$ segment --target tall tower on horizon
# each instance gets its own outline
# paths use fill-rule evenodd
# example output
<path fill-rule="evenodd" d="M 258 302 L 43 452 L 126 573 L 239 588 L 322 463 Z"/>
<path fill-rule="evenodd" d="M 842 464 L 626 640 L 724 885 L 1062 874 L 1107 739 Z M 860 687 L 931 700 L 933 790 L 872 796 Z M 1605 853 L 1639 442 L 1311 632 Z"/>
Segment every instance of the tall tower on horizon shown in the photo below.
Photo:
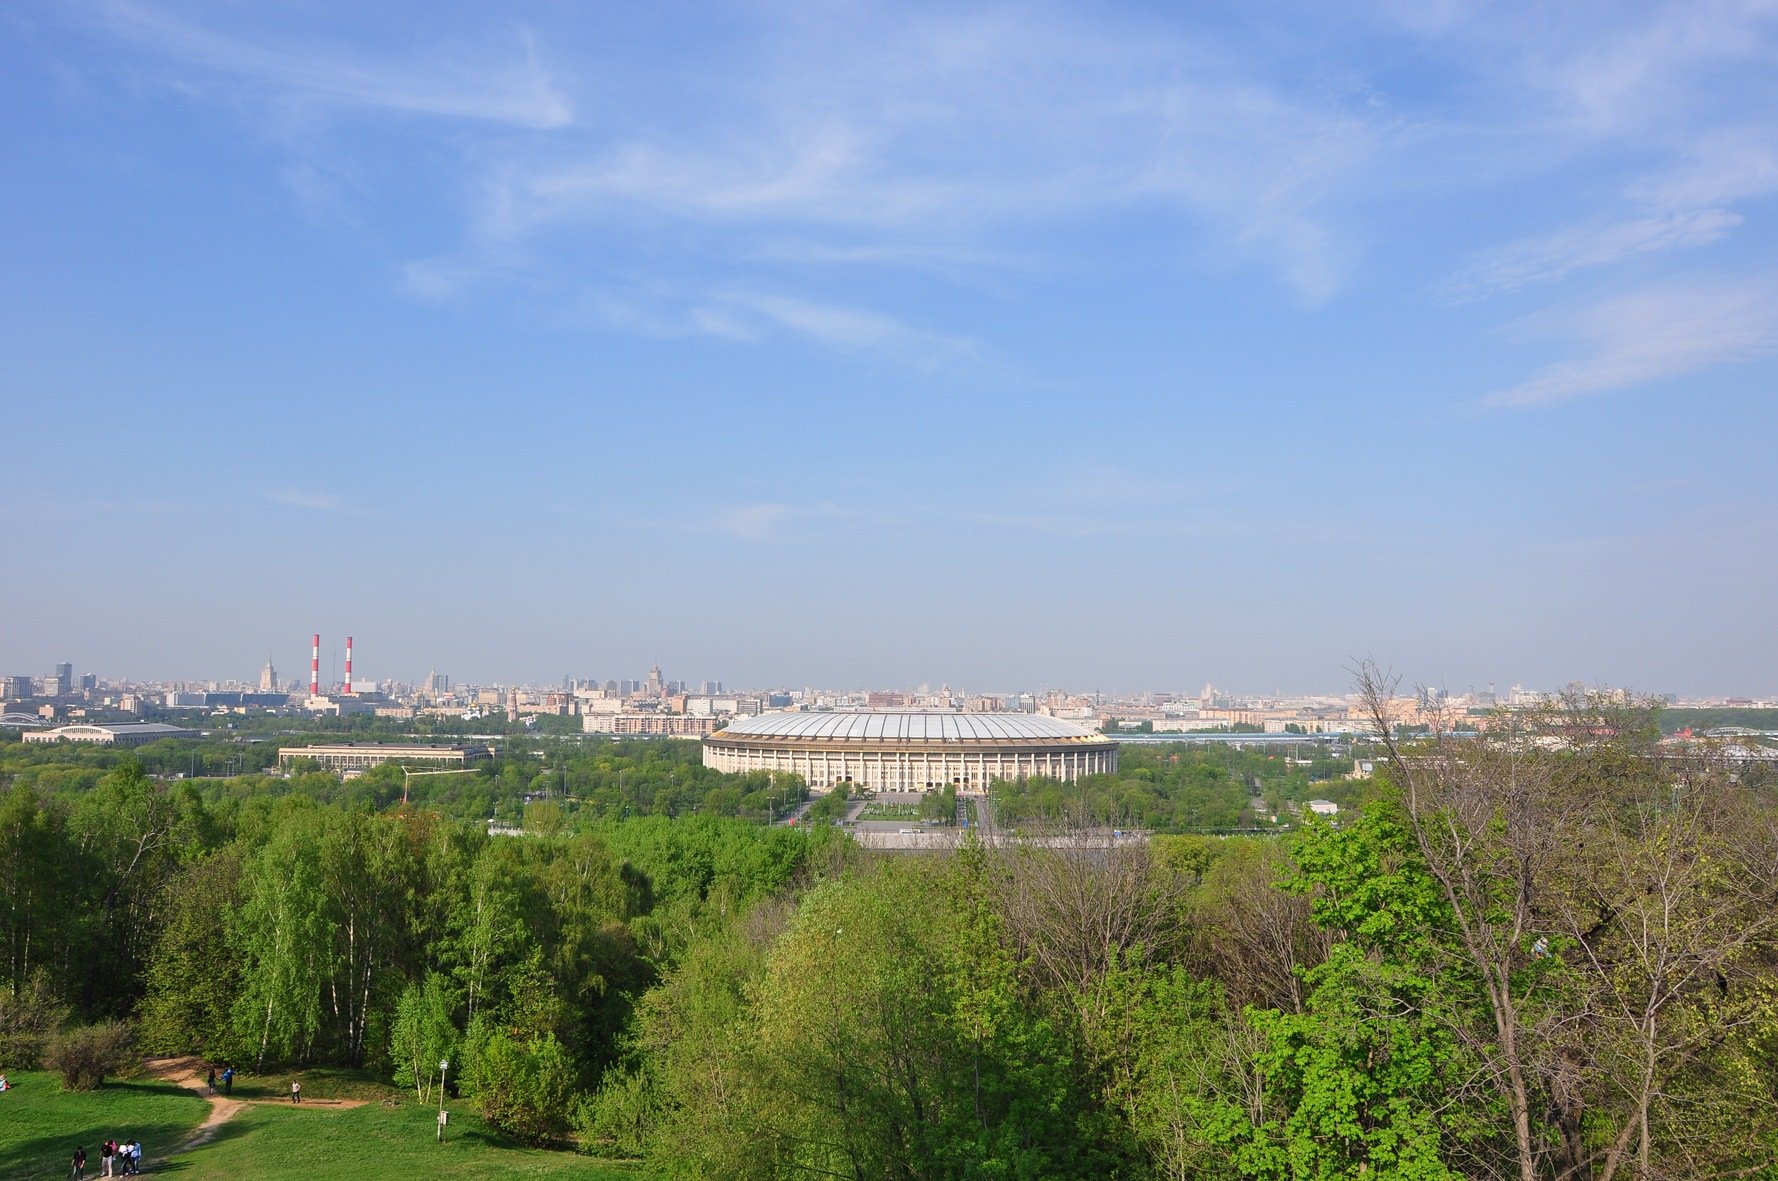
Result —
<path fill-rule="evenodd" d="M 259 691 L 263 693 L 276 692 L 278 686 L 277 675 L 270 652 L 268 654 L 268 659 L 260 673 L 258 687 Z"/>

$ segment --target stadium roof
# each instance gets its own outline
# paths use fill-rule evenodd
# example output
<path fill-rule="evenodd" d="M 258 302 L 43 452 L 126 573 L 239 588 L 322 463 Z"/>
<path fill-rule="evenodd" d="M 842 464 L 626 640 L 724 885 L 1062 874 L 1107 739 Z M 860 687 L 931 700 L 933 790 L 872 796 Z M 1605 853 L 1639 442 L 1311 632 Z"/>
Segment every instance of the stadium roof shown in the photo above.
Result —
<path fill-rule="evenodd" d="M 78 723 L 61 726 L 53 732 L 60 734 L 89 734 L 104 733 L 116 737 L 139 736 L 166 737 L 198 737 L 200 732 L 192 729 L 158 722 L 125 722 L 121 723 Z"/>
<path fill-rule="evenodd" d="M 929 742 L 1102 740 L 1103 735 L 1067 721 L 1042 715 L 1010 713 L 896 712 L 786 712 L 736 719 L 711 737 L 742 736 L 764 738 L 840 741 Z"/>

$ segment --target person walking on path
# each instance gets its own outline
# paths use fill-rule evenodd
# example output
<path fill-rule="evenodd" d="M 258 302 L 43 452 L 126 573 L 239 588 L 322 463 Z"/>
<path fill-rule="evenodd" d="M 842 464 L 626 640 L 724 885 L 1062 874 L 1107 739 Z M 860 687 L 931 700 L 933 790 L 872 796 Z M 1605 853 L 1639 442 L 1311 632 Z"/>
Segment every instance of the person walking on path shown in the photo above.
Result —
<path fill-rule="evenodd" d="M 227 1066 L 224 1071 L 222 1077 L 224 1085 L 224 1093 L 228 1095 L 232 1095 L 232 1084 L 235 1076 L 235 1072 L 232 1066 Z"/>
<path fill-rule="evenodd" d="M 207 1087 L 212 1094 L 216 1093 L 217 1072 L 213 1065 L 209 1067 L 207 1078 Z"/>
<path fill-rule="evenodd" d="M 300 1103 L 300 1096 L 301 1088 L 300 1081 L 293 1079 L 291 1083 L 291 1100 L 294 1105 Z"/>
<path fill-rule="evenodd" d="M 73 1181 L 84 1181 L 86 1160 L 86 1154 L 83 1146 L 77 1146 L 72 1154 L 70 1177 Z"/>
<path fill-rule="evenodd" d="M 108 1138 L 102 1144 L 100 1148 L 102 1168 L 102 1176 L 110 1178 L 113 1174 L 113 1165 L 117 1147 L 115 1141 Z"/>
<path fill-rule="evenodd" d="M 141 1170 L 142 1148 L 139 1140 L 132 1140 L 129 1148 L 130 1171 L 132 1175 L 139 1174 Z"/>

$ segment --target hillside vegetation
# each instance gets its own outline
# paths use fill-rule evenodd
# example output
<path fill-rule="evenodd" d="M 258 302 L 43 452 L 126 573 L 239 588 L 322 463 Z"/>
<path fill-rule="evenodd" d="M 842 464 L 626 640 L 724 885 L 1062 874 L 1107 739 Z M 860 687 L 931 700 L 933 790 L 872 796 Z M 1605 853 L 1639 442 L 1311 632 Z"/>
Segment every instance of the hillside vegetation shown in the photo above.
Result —
<path fill-rule="evenodd" d="M 624 1175 L 618 1157 L 657 1177 L 1449 1179 L 1778 1178 L 1778 796 L 1768 770 L 1711 748 L 1661 745 L 1658 715 L 1603 699 L 1565 701 L 1474 736 L 1432 734 L 1405 744 L 1382 725 L 1387 693 L 1369 681 L 1381 731 L 1375 780 L 1342 782 L 1336 760 L 1162 746 L 1134 753 L 1116 775 L 1074 784 L 1003 785 L 997 806 L 1035 841 L 905 857 L 865 855 L 833 828 L 777 829 L 744 818 L 750 796 L 786 785 L 706 777 L 668 745 L 651 755 L 612 744 L 511 752 L 465 787 L 402 807 L 387 773 L 343 784 L 327 774 L 164 782 L 129 760 L 63 766 L 0 748 L 13 779 L 0 801 L 0 1059 L 13 1072 L 48 1057 L 65 1027 L 123 1018 L 145 1052 L 194 1053 L 244 1068 L 241 1096 L 276 1099 L 291 1071 L 375 1100 L 357 1109 L 249 1105 L 179 1165 L 192 1176 Z M 185 1097 L 113 1082 L 90 1094 L 57 1096 L 53 1119 L 0 1126 L 0 1150 L 36 1158 L 54 1136 L 128 1118 L 169 1142 L 198 1119 Z M 1255 793 L 1284 804 L 1312 793 L 1343 802 L 1337 825 L 1306 817 L 1291 833 L 1229 837 Z M 453 1140 L 432 1142 L 443 1058 Z M 487 807 L 525 820 L 525 836 L 489 836 Z M 1106 849 L 1105 824 L 1164 830 Z"/>

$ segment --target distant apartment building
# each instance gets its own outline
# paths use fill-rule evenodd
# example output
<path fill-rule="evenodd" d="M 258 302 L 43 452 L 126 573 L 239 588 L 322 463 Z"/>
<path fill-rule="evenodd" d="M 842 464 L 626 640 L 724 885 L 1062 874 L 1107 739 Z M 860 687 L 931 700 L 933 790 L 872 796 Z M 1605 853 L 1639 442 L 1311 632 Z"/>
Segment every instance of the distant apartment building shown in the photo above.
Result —
<path fill-rule="evenodd" d="M 710 696 L 698 695 L 688 695 L 683 698 L 684 708 L 680 711 L 690 715 L 706 717 L 755 716 L 766 711 L 767 706 L 764 697 L 735 694 Z"/>
<path fill-rule="evenodd" d="M 583 721 L 583 732 L 597 734 L 696 737 L 713 733 L 720 724 L 715 717 L 637 712 L 610 714 L 587 714 Z"/>
<path fill-rule="evenodd" d="M 519 715 L 573 716 L 580 710 L 575 698 L 569 693 L 553 691 L 542 695 L 542 700 L 522 701 L 518 706 Z"/>
<path fill-rule="evenodd" d="M 305 698 L 303 705 L 304 709 L 318 716 L 343 716 L 357 714 L 374 714 L 380 704 L 385 704 L 380 699 L 364 696 L 357 697 L 342 695 L 318 695 Z"/>
<path fill-rule="evenodd" d="M 318 763 L 325 769 L 342 773 L 356 773 L 389 763 L 410 767 L 433 769 L 467 768 L 490 758 L 492 754 L 486 745 L 447 744 L 378 744 L 339 743 L 279 748 L 280 770 L 288 770 L 298 762 L 311 761 Z"/>

